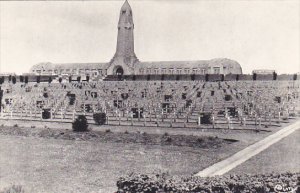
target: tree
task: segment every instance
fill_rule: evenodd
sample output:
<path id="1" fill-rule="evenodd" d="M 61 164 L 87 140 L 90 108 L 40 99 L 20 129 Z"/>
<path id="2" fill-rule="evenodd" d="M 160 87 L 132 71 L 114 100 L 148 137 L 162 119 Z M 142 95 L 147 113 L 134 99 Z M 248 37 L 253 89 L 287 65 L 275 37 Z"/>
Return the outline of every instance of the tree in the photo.
<path id="1" fill-rule="evenodd" d="M 240 75 L 238 73 L 236 76 L 236 81 L 239 81 L 240 77 Z"/>
<path id="2" fill-rule="evenodd" d="M 191 80 L 194 81 L 195 79 L 195 74 L 192 74 L 191 76 Z"/>
<path id="3" fill-rule="evenodd" d="M 9 82 L 13 81 L 12 80 L 12 76 L 10 74 L 8 78 Z"/>
<path id="4" fill-rule="evenodd" d="M 52 81 L 52 77 L 50 76 L 49 75 L 48 83 L 50 84 Z"/>
<path id="5" fill-rule="evenodd" d="M 25 76 L 25 84 L 28 84 L 28 76 Z"/>
<path id="6" fill-rule="evenodd" d="M 297 80 L 297 74 L 295 74 L 294 73 L 293 78 L 294 81 Z"/>
<path id="7" fill-rule="evenodd" d="M 93 116 L 93 118 L 96 124 L 99 125 L 104 125 L 106 121 L 106 114 L 104 113 L 94 113 Z"/>
<path id="8" fill-rule="evenodd" d="M 69 76 L 69 83 L 73 82 L 72 81 L 72 76 Z"/>
<path id="9" fill-rule="evenodd" d="M 253 73 L 253 80 L 256 81 L 257 79 L 257 74 L 255 73 Z"/>
<path id="10" fill-rule="evenodd" d="M 20 78 L 20 82 L 22 82 L 23 84 L 24 80 L 24 78 L 21 74 Z"/>
<path id="11" fill-rule="evenodd" d="M 205 74 L 205 81 L 208 82 L 209 80 L 209 74 Z"/>
<path id="12" fill-rule="evenodd" d="M 78 116 L 74 122 L 72 123 L 72 127 L 74 132 L 84 132 L 88 131 L 88 123 L 85 115 L 78 115 Z"/>
<path id="13" fill-rule="evenodd" d="M 40 83 L 41 76 L 40 75 L 36 77 L 36 82 L 39 83 Z"/>
<path id="14" fill-rule="evenodd" d="M 224 78 L 224 74 L 221 74 L 221 81 L 224 81 L 225 77 Z"/>
<path id="15" fill-rule="evenodd" d="M 77 78 L 77 82 L 80 82 L 81 81 L 81 77 L 79 75 Z"/>
<path id="16" fill-rule="evenodd" d="M 14 75 L 12 78 L 12 83 L 15 84 L 16 84 L 16 77 Z"/>
<path id="17" fill-rule="evenodd" d="M 87 75 L 86 77 L 86 81 L 89 82 L 90 77 Z"/>
<path id="18" fill-rule="evenodd" d="M 273 72 L 273 80 L 277 80 L 277 73 L 275 72 Z"/>
<path id="19" fill-rule="evenodd" d="M 62 83 L 62 77 L 59 77 L 59 83 Z"/>

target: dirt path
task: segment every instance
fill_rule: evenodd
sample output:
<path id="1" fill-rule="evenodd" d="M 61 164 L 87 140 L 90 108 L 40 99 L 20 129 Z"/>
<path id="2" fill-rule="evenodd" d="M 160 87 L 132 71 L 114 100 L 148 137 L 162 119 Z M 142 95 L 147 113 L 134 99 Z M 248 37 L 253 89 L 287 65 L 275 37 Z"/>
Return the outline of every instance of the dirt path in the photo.
<path id="1" fill-rule="evenodd" d="M 298 121 L 286 127 L 267 137 L 262 140 L 257 142 L 238 152 L 232 156 L 205 169 L 197 173 L 196 176 L 207 177 L 211 176 L 222 175 L 228 172 L 239 165 L 243 163 L 252 157 L 256 155 L 282 139 L 295 131 L 300 128 L 300 121 Z"/>

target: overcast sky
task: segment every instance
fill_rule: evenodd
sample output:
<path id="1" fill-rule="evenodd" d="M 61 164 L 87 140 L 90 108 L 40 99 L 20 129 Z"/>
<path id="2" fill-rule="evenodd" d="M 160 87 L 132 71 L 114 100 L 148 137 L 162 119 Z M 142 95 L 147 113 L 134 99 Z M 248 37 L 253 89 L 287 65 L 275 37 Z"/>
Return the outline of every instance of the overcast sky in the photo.
<path id="1" fill-rule="evenodd" d="M 135 52 L 140 61 L 156 61 L 203 60 L 224 57 L 238 61 L 242 66 L 244 73 L 251 73 L 253 69 L 275 69 L 279 74 L 300 72 L 300 1 L 296 0 L 275 1 L 267 0 L 252 1 L 240 0 L 222 1 L 217 0 L 211 1 L 201 0 L 183 1 L 175 0 L 145 1 L 129 0 L 133 13 L 135 28 L 134 32 L 135 38 Z M 28 2 L 24 1 L 6 2 L 0 1 L 0 58 L 0 72 L 15 72 L 19 73 L 28 72 L 31 66 L 40 62 L 64 63 L 75 62 L 109 62 L 115 52 L 117 35 L 117 25 L 120 9 L 124 1 L 34 1 Z"/>

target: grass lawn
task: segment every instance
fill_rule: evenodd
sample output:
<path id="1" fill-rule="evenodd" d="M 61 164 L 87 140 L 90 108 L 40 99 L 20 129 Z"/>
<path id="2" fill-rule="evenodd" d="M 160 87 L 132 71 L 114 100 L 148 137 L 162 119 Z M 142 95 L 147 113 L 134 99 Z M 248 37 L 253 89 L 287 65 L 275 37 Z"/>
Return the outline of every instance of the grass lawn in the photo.
<path id="1" fill-rule="evenodd" d="M 116 190 L 116 180 L 120 177 L 135 172 L 148 174 L 165 172 L 171 175 L 182 175 L 186 176 L 191 175 L 233 154 L 238 151 L 272 133 L 273 132 L 264 132 L 256 133 L 252 131 L 231 131 L 227 134 L 217 130 L 212 131 L 208 130 L 188 129 L 182 131 L 182 129 L 162 128 L 136 128 L 131 131 L 129 127 L 123 130 L 118 127 L 108 127 L 114 132 L 123 132 L 128 129 L 129 132 L 143 131 L 147 130 L 147 133 L 161 135 L 167 131 L 170 135 L 182 135 L 180 134 L 199 136 L 217 136 L 221 138 L 235 139 L 239 142 L 231 143 L 225 143 L 216 148 L 205 148 L 185 146 L 167 145 L 153 145 L 137 143 L 129 143 L 87 140 L 70 140 L 40 137 L 34 136 L 20 136 L 12 134 L 6 135 L 0 132 L 0 190 L 13 184 L 22 185 L 27 192 L 112 192 Z M 34 130 L 40 128 L 28 128 Z M 275 131 L 280 128 L 274 128 Z"/>
<path id="2" fill-rule="evenodd" d="M 300 131 L 299 129 L 294 132 L 288 136 L 252 158 L 242 164 L 228 173 L 253 173 L 251 174 L 260 173 L 269 173 L 276 172 L 280 173 L 285 172 L 300 172 L 300 139 Z"/>
<path id="3" fill-rule="evenodd" d="M 115 183 L 118 177 L 133 172 L 141 172 L 149 174 L 155 172 L 168 172 L 172 175 L 189 175 L 227 156 L 231 151 L 224 152 L 224 148 L 233 151 L 237 148 L 225 147 L 211 150 L 199 149 L 188 147 L 166 146 L 111 143 L 102 143 L 90 141 L 84 141 L 53 139 L 38 138 L 0 135 L 0 187 L 6 187 L 10 184 L 22 184 L 26 191 L 33 192 L 87 192 L 103 190 L 102 192 L 115 190 Z"/>

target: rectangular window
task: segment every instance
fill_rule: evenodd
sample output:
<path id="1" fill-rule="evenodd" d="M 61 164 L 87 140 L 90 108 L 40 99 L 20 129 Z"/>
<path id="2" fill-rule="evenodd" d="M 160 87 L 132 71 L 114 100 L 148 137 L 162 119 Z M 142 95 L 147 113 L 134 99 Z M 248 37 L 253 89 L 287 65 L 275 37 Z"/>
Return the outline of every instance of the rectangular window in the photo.
<path id="1" fill-rule="evenodd" d="M 189 74 L 190 73 L 190 69 L 188 68 L 187 68 L 183 71 L 185 71 L 185 74 Z"/>
<path id="2" fill-rule="evenodd" d="M 193 68 L 193 74 L 197 74 L 197 69 L 195 68 Z"/>
<path id="3" fill-rule="evenodd" d="M 227 74 L 226 73 L 227 68 L 225 67 L 223 67 L 223 74 Z"/>
<path id="4" fill-rule="evenodd" d="M 213 68 L 214 70 L 214 74 L 220 74 L 220 67 L 215 67 Z"/>
<path id="5" fill-rule="evenodd" d="M 169 71 L 170 74 L 174 74 L 174 69 L 172 68 L 170 68 Z"/>

